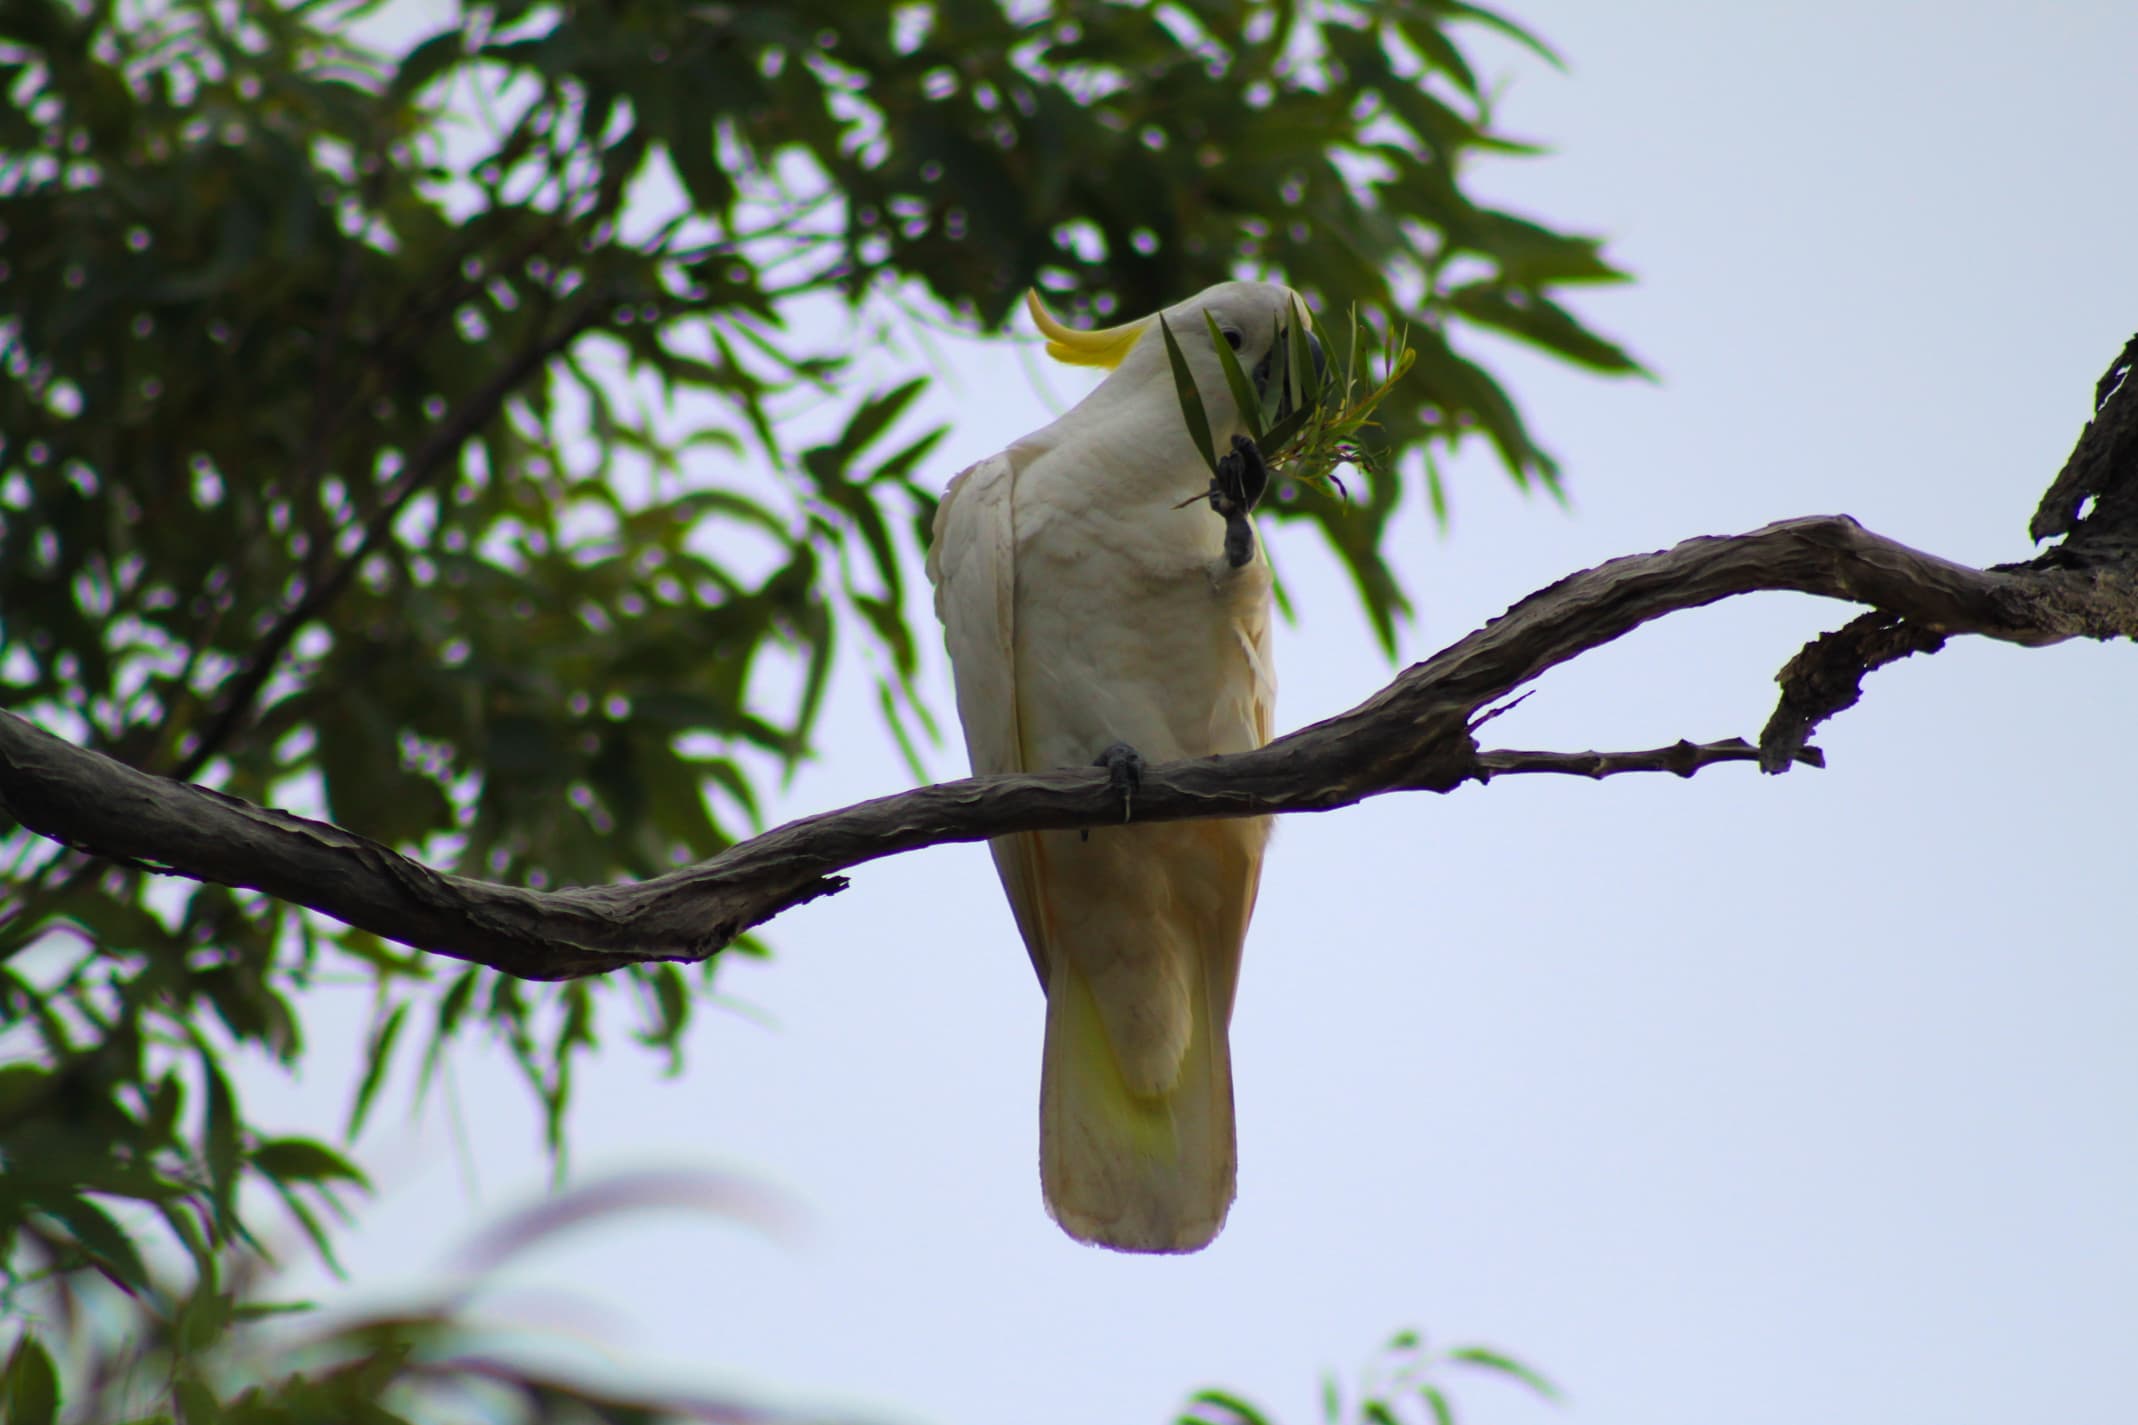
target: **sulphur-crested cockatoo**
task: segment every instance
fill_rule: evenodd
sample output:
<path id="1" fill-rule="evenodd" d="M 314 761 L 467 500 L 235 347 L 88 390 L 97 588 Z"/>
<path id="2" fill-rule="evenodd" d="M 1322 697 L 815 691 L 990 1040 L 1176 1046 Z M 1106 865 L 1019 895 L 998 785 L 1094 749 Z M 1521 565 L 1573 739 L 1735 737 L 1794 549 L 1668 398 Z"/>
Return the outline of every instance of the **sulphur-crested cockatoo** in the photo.
<path id="1" fill-rule="evenodd" d="M 1041 1178 L 1047 1209 L 1073 1238 L 1126 1251 L 1192 1252 L 1217 1235 L 1234 1195 L 1236 1160 L 1228 1024 L 1269 825 L 1266 817 L 1133 825 L 1133 780 L 1138 764 L 1255 749 L 1272 732 L 1271 573 L 1245 517 L 1266 478 L 1217 358 L 1206 312 L 1259 386 L 1284 379 L 1287 340 L 1311 341 L 1303 301 L 1284 285 L 1229 281 L 1162 313 L 1196 379 L 1235 497 L 1221 496 L 1187 428 L 1156 316 L 1097 332 L 1066 328 L 1032 295 L 1027 303 L 1057 360 L 1112 370 L 1070 412 L 954 478 L 936 516 L 928 566 L 954 669 L 959 710 L 975 774 L 1109 765 L 1121 786 L 1129 825 L 996 837 L 990 849 L 1047 1000 L 1040 1125 Z"/>

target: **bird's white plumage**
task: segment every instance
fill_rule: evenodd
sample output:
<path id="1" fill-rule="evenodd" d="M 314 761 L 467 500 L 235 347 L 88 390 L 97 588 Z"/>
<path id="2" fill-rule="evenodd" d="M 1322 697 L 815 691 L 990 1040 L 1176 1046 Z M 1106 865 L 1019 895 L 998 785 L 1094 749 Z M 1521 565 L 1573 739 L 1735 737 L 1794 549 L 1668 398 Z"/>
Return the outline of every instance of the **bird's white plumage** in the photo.
<path id="1" fill-rule="evenodd" d="M 1117 369 L 1074 410 L 954 479 L 937 514 L 929 562 L 974 772 L 989 773 L 1087 765 L 1112 743 L 1128 742 L 1150 763 L 1257 748 L 1270 737 L 1273 702 L 1269 565 L 1261 553 L 1236 569 L 1224 555 L 1224 520 L 1199 499 L 1210 479 L 1186 432 L 1160 337 L 1130 344 Z M 1049 1003 L 1042 1076 L 1041 1171 L 1049 1209 L 1073 1236 L 1128 1250 L 1192 1251 L 1217 1233 L 1233 1195 L 1235 1153 L 1227 1025 L 1269 825 L 1261 818 L 1012 835 L 991 842 L 996 864 Z M 1225 283 L 1165 313 L 1195 372 L 1221 446 L 1239 426 L 1202 315 L 1207 310 L 1240 335 L 1242 359 L 1252 365 L 1299 309 L 1297 296 L 1275 284 Z"/>

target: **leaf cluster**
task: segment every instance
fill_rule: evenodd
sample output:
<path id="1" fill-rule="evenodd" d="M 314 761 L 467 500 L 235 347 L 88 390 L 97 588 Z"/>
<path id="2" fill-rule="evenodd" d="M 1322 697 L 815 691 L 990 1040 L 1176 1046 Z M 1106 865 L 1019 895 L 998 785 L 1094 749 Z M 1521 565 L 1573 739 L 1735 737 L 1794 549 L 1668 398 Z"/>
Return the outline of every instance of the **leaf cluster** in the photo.
<path id="1" fill-rule="evenodd" d="M 777 1422 L 792 1417 L 737 1401 L 670 1391 L 602 1389 L 556 1367 L 549 1351 L 530 1350 L 528 1324 L 504 1325 L 513 1311 L 496 1306 L 501 1268 L 559 1236 L 655 1209 L 680 1207 L 732 1216 L 744 1204 L 735 1184 L 705 1175 L 641 1174 L 592 1183 L 508 1218 L 458 1254 L 462 1270 L 449 1286 L 403 1307 L 359 1313 L 318 1314 L 310 1303 L 270 1298 L 259 1253 L 237 1247 L 207 1256 L 183 1288 L 150 1279 L 86 1284 L 56 1294 L 56 1321 L 23 1321 L 0 1366 L 0 1416 L 14 1425 L 55 1425 L 64 1418 L 108 1425 L 426 1425 L 449 1420 L 482 1420 L 497 1425 L 684 1425 L 688 1422 Z M 65 1343 L 52 1340 L 54 1326 L 68 1329 Z"/>
<path id="2" fill-rule="evenodd" d="M 1275 343 L 1285 358 L 1259 394 L 1212 315 L 1204 313 L 1209 336 L 1235 407 L 1249 436 L 1257 443 L 1284 500 L 1300 484 L 1335 482 L 1335 469 L 1344 464 L 1363 465 L 1375 457 L 1362 442 L 1375 424 L 1373 414 L 1415 364 L 1416 353 L 1399 333 L 1390 343 L 1377 341 L 1372 323 L 1362 328 L 1355 305 L 1349 315 L 1347 340 L 1340 349 L 1320 314 L 1313 314 L 1308 328 L 1322 353 L 1341 350 L 1340 362 L 1308 357 L 1311 346 L 1289 326 L 1280 325 Z M 1185 426 L 1215 478 L 1220 472 L 1205 401 L 1169 322 L 1159 320 Z M 1377 381 L 1371 375 L 1377 353 L 1382 371 Z"/>
<path id="3" fill-rule="evenodd" d="M 1456 1371 L 1500 1378 L 1550 1402 L 1560 1399 L 1556 1387 L 1532 1368 L 1504 1352 L 1485 1346 L 1430 1347 L 1421 1332 L 1406 1330 L 1394 1334 L 1367 1365 L 1350 1400 L 1334 1374 L 1324 1376 L 1321 1403 L 1321 1425 L 1408 1425 L 1412 1422 L 1455 1425 L 1459 1417 L 1449 1379 Z M 1175 1425 L 1277 1425 L 1273 1418 L 1235 1392 L 1208 1388 L 1193 1395 Z"/>

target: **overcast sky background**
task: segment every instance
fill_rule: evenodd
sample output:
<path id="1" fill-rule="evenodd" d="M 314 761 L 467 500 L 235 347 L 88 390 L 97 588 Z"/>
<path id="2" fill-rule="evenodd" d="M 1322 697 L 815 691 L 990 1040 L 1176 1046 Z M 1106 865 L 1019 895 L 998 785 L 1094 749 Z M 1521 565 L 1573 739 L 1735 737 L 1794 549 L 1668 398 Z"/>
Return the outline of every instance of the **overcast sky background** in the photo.
<path id="1" fill-rule="evenodd" d="M 982 847 L 946 847 L 860 869 L 850 891 L 775 922 L 776 960 L 728 966 L 720 987 L 748 1012 L 702 1012 L 679 1079 L 620 1042 L 582 1075 L 572 1127 L 575 1177 L 682 1164 L 747 1174 L 792 1204 L 785 1238 L 683 1214 L 644 1219 L 543 1251 L 509 1280 L 599 1305 L 607 1323 L 563 1355 L 621 1378 L 907 1422 L 1163 1422 L 1192 1387 L 1223 1382 L 1293 1422 L 1310 1420 L 1324 1368 L 1346 1379 L 1396 1327 L 1509 1348 L 1564 1385 L 1559 1408 L 1488 1381 L 1456 1388 L 1471 1422 L 1645 1425 L 2127 1420 L 2138 1374 L 2138 984 L 2129 807 L 2138 802 L 2138 657 L 2128 645 L 2023 650 L 1974 642 L 1883 672 L 1821 738 L 1831 767 L 1767 779 L 1742 766 L 1677 778 L 1525 779 L 1285 821 L 1270 852 L 1234 1023 L 1241 1198 L 1217 1245 L 1192 1259 L 1131 1260 L 1070 1243 L 1041 1210 L 1034 1145 L 1042 1003 Z M 1420 501 L 1393 539 L 1421 611 L 1402 652 L 1420 658 L 1547 582 L 1610 557 L 1807 513 L 1844 512 L 1915 546 L 1974 563 L 2026 556 L 2025 520 L 2086 419 L 2093 382 L 2138 323 L 2137 9 L 2124 0 L 1959 7 L 1889 0 L 1770 7 L 1524 0 L 1517 12 L 1566 54 L 1569 74 L 1481 42 L 1507 89 L 1504 125 L 1557 151 L 1485 174 L 1487 192 L 1556 223 L 1604 233 L 1639 283 L 1577 304 L 1655 366 L 1660 384 L 1592 381 L 1519 353 L 1490 353 L 1568 475 L 1571 508 L 1515 494 L 1482 449 L 1455 463 L 1453 527 L 1438 535 Z M 1554 675 L 1490 732 L 1497 744 L 1580 750 L 1755 734 L 1772 707 L 1774 670 L 1851 609 L 1778 594 L 1672 618 Z M 416 1289 L 477 1225 L 547 1190 L 534 1107 L 501 1053 L 465 1052 L 452 1073 L 476 1174 L 470 1183 L 439 1100 L 419 1118 L 390 1098 L 360 1150 L 384 1185 L 342 1254 L 367 1294 Z M 1275 546 L 1303 619 L 1279 635 L 1282 728 L 1351 706 L 1390 677 L 1330 560 L 1289 530 Z M 940 479 L 1050 418 L 1085 378 L 1029 372 L 1005 344 L 948 341 L 928 416 L 953 421 Z M 813 765 L 775 803 L 780 820 L 908 785 L 861 676 L 848 670 Z M 323 997 L 306 1081 L 254 1073 L 247 1108 L 269 1127 L 340 1123 L 366 1022 L 361 995 Z M 935 708 L 953 707 L 933 619 L 918 605 Z M 954 731 L 931 770 L 963 773 Z"/>

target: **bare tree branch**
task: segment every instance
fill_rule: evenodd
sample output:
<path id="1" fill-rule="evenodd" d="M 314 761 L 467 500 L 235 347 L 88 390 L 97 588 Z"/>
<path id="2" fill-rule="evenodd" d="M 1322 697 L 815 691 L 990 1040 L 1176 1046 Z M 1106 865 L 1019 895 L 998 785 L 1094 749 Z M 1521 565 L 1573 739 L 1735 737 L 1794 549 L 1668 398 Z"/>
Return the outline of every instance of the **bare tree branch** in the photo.
<path id="1" fill-rule="evenodd" d="M 1934 653 L 1945 645 L 1946 635 L 1883 611 L 1863 614 L 1840 629 L 1823 635 L 1802 649 L 1776 676 L 1784 691 L 1760 738 L 1760 760 L 1764 771 L 1785 772 L 1792 761 L 1800 758 L 1818 724 L 1857 703 L 1865 675 L 1914 653 Z"/>
<path id="2" fill-rule="evenodd" d="M 602 322 L 607 303 L 600 297 L 587 297 L 570 307 L 556 329 L 539 332 L 481 387 L 445 417 L 408 458 L 367 520 L 354 547 L 329 566 L 333 541 L 317 537 L 292 597 L 234 672 L 219 687 L 215 704 L 205 711 L 206 730 L 178 746 L 179 760 L 171 775 L 183 783 L 200 774 L 256 711 L 256 702 L 298 634 L 340 596 L 355 573 L 379 547 L 411 500 L 454 469 L 463 447 L 506 407 L 507 402 L 546 362 Z M 0 929 L 35 918 L 50 904 L 101 870 L 93 842 L 72 842 L 86 856 L 50 860 L 0 904 Z M 205 642 L 195 644 L 178 687 L 186 687 Z M 314 436 L 322 456 L 338 418 Z M 330 346 L 339 336 L 331 328 L 326 336 Z"/>
<path id="3" fill-rule="evenodd" d="M 969 779 L 929 786 L 790 822 L 695 866 L 641 883 L 538 892 L 441 873 L 354 833 L 141 772 L 58 739 L 11 715 L 0 715 L 0 806 L 40 835 L 163 871 L 266 892 L 414 947 L 537 980 L 583 976 L 646 960 L 701 960 L 782 911 L 843 888 L 848 868 L 921 847 L 1027 830 L 1118 824 L 1123 811 L 1101 769 Z M 1845 516 L 1787 520 L 1741 536 L 1693 538 L 1663 552 L 1622 558 L 1563 579 L 1398 677 L 1356 708 L 1244 754 L 1167 763 L 1146 769 L 1133 809 L 1136 822 L 1330 810 L 1396 790 L 1442 790 L 1516 771 L 1570 772 L 1599 777 L 1634 771 L 1690 772 L 1760 754 L 1739 741 L 1625 753 L 1478 752 L 1472 733 L 1487 708 L 1552 668 L 1658 617 L 1753 591 L 1788 590 L 1861 603 L 1943 637 L 1969 632 L 2025 645 L 2138 635 L 2138 577 L 2128 567 L 1972 569 L 1875 536 Z M 1778 754 L 1782 762 L 1818 760 L 1801 744 Z"/>
<path id="4" fill-rule="evenodd" d="M 2138 383 L 2129 379 L 2138 360 L 2138 336 L 2127 343 L 2094 387 L 2092 416 L 2034 514 L 2028 530 L 2037 541 L 2061 535 L 2063 539 L 2028 563 L 1994 566 L 1992 574 L 2090 570 L 2108 576 L 2138 567 Z M 1936 653 L 1955 629 L 1884 606 L 1805 646 L 1778 676 L 1784 693 L 1761 738 L 1762 767 L 1769 772 L 1785 772 L 1822 721 L 1856 703 L 1867 674 L 1910 655 Z"/>
<path id="5" fill-rule="evenodd" d="M 2029 532 L 2036 541 L 2067 534 L 2079 535 L 2082 544 L 2089 513 L 2085 506 L 2090 499 L 2100 502 L 2092 512 L 2094 524 L 2115 523 L 2113 510 L 2100 507 L 2119 495 L 2126 500 L 2138 498 L 2138 477 L 2133 476 L 2133 466 L 2138 463 L 2138 400 L 2133 397 L 2130 378 L 2138 366 L 2138 336 L 2131 338 L 2094 387 L 2094 415 L 2062 470 L 2044 495 L 2030 523 Z"/>
<path id="6" fill-rule="evenodd" d="M 1643 751 L 1608 753 L 1591 751 L 1574 753 L 1502 750 L 1477 753 L 1478 780 L 1482 782 L 1499 776 L 1526 773 L 1550 773 L 1582 776 L 1597 780 L 1627 772 L 1668 772 L 1687 779 L 1705 767 L 1727 762 L 1762 761 L 1763 750 L 1739 738 L 1696 745 L 1684 740 L 1670 746 Z M 1817 748 L 1797 748 L 1791 760 L 1811 766 L 1824 767 L 1824 756 Z"/>

